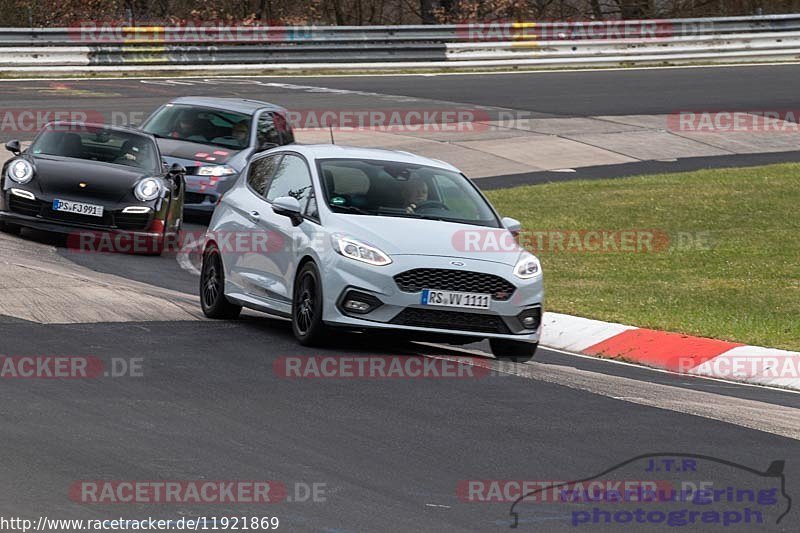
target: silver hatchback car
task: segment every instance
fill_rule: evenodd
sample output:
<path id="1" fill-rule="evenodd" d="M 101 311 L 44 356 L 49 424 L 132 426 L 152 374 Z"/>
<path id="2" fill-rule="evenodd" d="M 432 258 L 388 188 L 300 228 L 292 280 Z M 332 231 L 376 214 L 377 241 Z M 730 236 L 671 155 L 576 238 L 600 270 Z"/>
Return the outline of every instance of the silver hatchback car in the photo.
<path id="1" fill-rule="evenodd" d="M 500 217 L 474 184 L 452 165 L 407 153 L 332 145 L 295 145 L 276 148 L 254 157 L 233 187 L 219 201 L 205 239 L 200 288 L 202 309 L 208 318 L 235 319 L 244 307 L 292 319 L 293 332 L 302 345 L 324 343 L 326 329 L 337 327 L 355 330 L 380 329 L 405 332 L 409 338 L 464 344 L 488 338 L 495 357 L 520 361 L 532 359 L 542 330 L 543 274 L 538 258 L 518 246 L 513 235 L 521 229 L 515 219 Z"/>

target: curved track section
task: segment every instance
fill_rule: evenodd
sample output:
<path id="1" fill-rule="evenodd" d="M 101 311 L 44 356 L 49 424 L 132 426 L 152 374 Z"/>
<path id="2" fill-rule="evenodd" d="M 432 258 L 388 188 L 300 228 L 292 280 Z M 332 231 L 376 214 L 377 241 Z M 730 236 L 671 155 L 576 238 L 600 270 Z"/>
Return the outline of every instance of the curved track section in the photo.
<path id="1" fill-rule="evenodd" d="M 196 253 L 158 258 L 70 251 L 60 239 L 24 230 L 22 237 L 0 236 L 0 356 L 91 357 L 103 368 L 85 379 L 2 379 L 4 461 L 0 465 L 0 514 L 4 516 L 88 519 L 277 516 L 288 531 L 508 531 L 513 496 L 487 502 L 465 499 L 464 484 L 477 480 L 578 480 L 642 454 L 687 453 L 713 456 L 742 466 L 729 473 L 725 483 L 745 488 L 753 484 L 753 471 L 764 471 L 772 461 L 782 461 L 787 491 L 800 481 L 800 394 L 689 377 L 543 349 L 536 363 L 499 365 L 480 343 L 460 348 L 405 342 L 369 335 L 339 334 L 323 349 L 303 349 L 294 340 L 287 322 L 251 313 L 231 322 L 203 320 L 197 300 Z M 366 105 L 405 107 L 425 105 L 512 107 L 549 118 L 589 119 L 599 114 L 669 113 L 673 107 L 735 104 L 741 108 L 791 105 L 792 90 L 796 67 L 762 67 L 751 71 L 778 81 L 753 87 L 742 69 L 704 69 L 496 76 L 489 92 L 489 77 L 475 76 L 268 80 L 281 86 L 127 80 L 1 83 L 4 104 L 14 109 L 55 106 L 144 112 L 178 94 L 246 94 L 288 105 L 356 107 Z M 287 491 L 278 503 L 91 503 L 79 491 L 96 481 L 270 480 Z M 331 379 L 286 376 L 287 359 L 377 357 L 387 359 L 471 357 L 472 374 L 462 379 L 409 378 Z M 529 506 L 517 515 L 522 529 L 573 532 L 575 517 L 568 505 Z M 795 531 L 800 524 L 800 514 L 793 510 L 778 524 L 767 522 L 758 530 Z M 612 77 L 631 91 L 625 100 L 611 93 Z M 684 92 L 664 81 L 673 79 L 700 85 Z M 619 524 L 595 524 L 591 530 L 619 531 Z M 674 527 L 649 523 L 647 530 L 674 531 Z M 201 223 L 187 225 L 187 230 L 202 231 Z M 719 102 L 708 98 L 718 90 Z"/>

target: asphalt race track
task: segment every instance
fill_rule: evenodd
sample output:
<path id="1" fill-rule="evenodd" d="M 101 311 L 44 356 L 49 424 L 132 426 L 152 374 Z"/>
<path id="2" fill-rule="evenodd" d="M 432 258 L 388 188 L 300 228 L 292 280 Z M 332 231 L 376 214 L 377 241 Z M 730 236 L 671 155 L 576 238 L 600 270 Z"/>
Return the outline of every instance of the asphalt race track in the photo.
<path id="1" fill-rule="evenodd" d="M 0 315 L 0 355 L 85 355 L 137 364 L 140 371 L 82 380 L 5 379 L 0 382 L 2 460 L 0 464 L 0 516 L 79 518 L 178 518 L 204 516 L 277 516 L 286 531 L 509 531 L 511 502 L 466 502 L 458 488 L 467 480 L 570 480 L 586 478 L 635 456 L 654 453 L 707 455 L 763 471 L 774 461 L 785 461 L 786 492 L 795 497 L 793 509 L 777 524 L 772 520 L 756 526 L 575 525 L 568 505 L 528 505 L 519 510 L 519 531 L 800 531 L 800 393 L 699 379 L 541 349 L 534 364 L 495 366 L 493 375 L 472 379 L 285 379 L 275 370 L 283 357 L 376 355 L 440 357 L 487 354 L 484 344 L 455 348 L 352 333 L 336 335 L 328 348 L 310 350 L 297 345 L 287 322 L 247 312 L 239 321 L 152 321 L 43 324 Z M 235 85 L 142 83 L 138 80 L 70 81 L 66 95 L 50 81 L 0 81 L 0 106 L 13 109 L 52 107 L 147 113 L 164 100 L 185 94 L 244 95 L 290 105 L 358 106 L 389 93 L 393 107 L 405 105 L 400 97 L 433 99 L 451 105 L 508 106 L 547 116 L 670 113 L 677 108 L 788 109 L 796 105 L 798 66 L 755 67 L 479 75 L 269 79 L 275 83 L 320 86 L 349 92 L 290 90 L 276 86 L 241 89 Z M 287 501 L 270 504 L 91 504 L 70 499 L 70 487 L 82 480 L 276 480 L 288 487 Z M 87 276 L 112 275 L 195 297 L 197 290 L 196 257 L 146 257 L 69 251 L 60 238 L 25 230 L 21 241 L 43 255 L 81 267 Z M 726 483 L 749 487 L 753 474 L 734 469 Z M 0 239 L 0 268 L 15 259 Z M 184 229 L 202 232 L 203 220 L 192 220 Z M 321 490 L 316 498 L 304 497 L 313 485 Z"/>
<path id="2" fill-rule="evenodd" d="M 358 91 L 495 107 L 511 107 L 548 116 L 576 116 L 638 114 L 664 114 L 684 109 L 724 109 L 728 110 L 795 109 L 797 100 L 796 89 L 798 70 L 796 65 L 756 66 L 543 72 L 532 73 L 383 76 L 268 77 L 261 80 L 277 84 L 319 86 L 346 91 Z M 75 88 L 68 101 L 53 99 L 58 93 L 57 82 L 44 80 L 24 81 L 2 81 L 5 108 L 47 106 L 80 108 L 86 101 L 96 104 L 92 109 L 125 111 L 131 109 L 142 109 L 148 112 L 167 99 L 185 94 L 247 97 L 277 101 L 286 107 L 309 106 L 309 95 L 279 87 L 255 87 L 212 83 L 202 84 L 176 78 L 176 84 L 155 79 L 145 83 L 135 80 L 69 80 L 69 85 Z M 342 97 L 348 94 L 317 93 L 337 100 L 337 106 L 343 106 Z M 359 102 L 363 105 L 368 95 L 361 95 Z"/>

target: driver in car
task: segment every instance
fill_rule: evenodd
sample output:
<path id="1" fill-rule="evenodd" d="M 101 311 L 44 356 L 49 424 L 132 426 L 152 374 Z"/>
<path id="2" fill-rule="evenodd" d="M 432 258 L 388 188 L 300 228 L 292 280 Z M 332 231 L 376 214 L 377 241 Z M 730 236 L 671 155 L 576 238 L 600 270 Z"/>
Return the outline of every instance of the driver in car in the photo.
<path id="1" fill-rule="evenodd" d="M 423 179 L 412 179 L 406 183 L 403 192 L 403 197 L 406 204 L 406 213 L 414 214 L 419 204 L 425 203 L 428 199 L 428 185 Z"/>
<path id="2" fill-rule="evenodd" d="M 124 142 L 121 148 L 118 156 L 114 161 L 114 163 L 132 166 L 142 166 L 144 161 L 149 155 L 149 147 L 148 143 L 139 140 L 129 139 Z"/>
<path id="3" fill-rule="evenodd" d="M 246 120 L 242 120 L 234 125 L 232 129 L 232 134 L 233 138 L 237 140 L 243 147 L 247 146 L 249 142 L 249 128 L 248 124 Z"/>
<path id="4" fill-rule="evenodd" d="M 243 148 L 248 146 L 249 142 L 249 134 L 250 130 L 247 120 L 242 120 L 234 124 L 231 130 L 230 135 L 217 137 L 213 138 L 211 142 L 228 146 L 237 146 Z"/>
<path id="5" fill-rule="evenodd" d="M 180 139 L 189 139 L 193 136 L 197 136 L 197 121 L 192 117 L 186 113 L 183 113 L 177 121 L 173 130 L 169 135 L 170 137 Z"/>

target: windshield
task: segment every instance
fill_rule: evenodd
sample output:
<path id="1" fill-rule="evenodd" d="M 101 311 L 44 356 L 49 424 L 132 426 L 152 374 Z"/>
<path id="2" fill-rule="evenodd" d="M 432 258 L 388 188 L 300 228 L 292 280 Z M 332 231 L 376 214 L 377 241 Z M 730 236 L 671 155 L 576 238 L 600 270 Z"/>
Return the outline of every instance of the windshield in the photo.
<path id="1" fill-rule="evenodd" d="M 501 227 L 490 206 L 469 180 L 459 173 L 438 168 L 408 163 L 343 159 L 318 160 L 319 174 L 322 178 L 326 202 L 334 212 L 393 217 L 424 218 L 493 227 Z"/>
<path id="2" fill-rule="evenodd" d="M 151 137 L 133 132 L 118 131 L 99 126 L 68 124 L 56 124 L 47 126 L 30 147 L 30 153 L 37 155 L 51 155 L 84 160 L 96 161 L 140 168 L 149 172 L 157 172 L 159 168 L 157 146 Z"/>
<path id="3" fill-rule="evenodd" d="M 167 104 L 158 110 L 152 118 L 143 126 L 143 130 L 156 136 L 219 146 L 237 150 L 250 146 L 250 133 L 251 117 L 247 114 L 183 105 Z"/>

